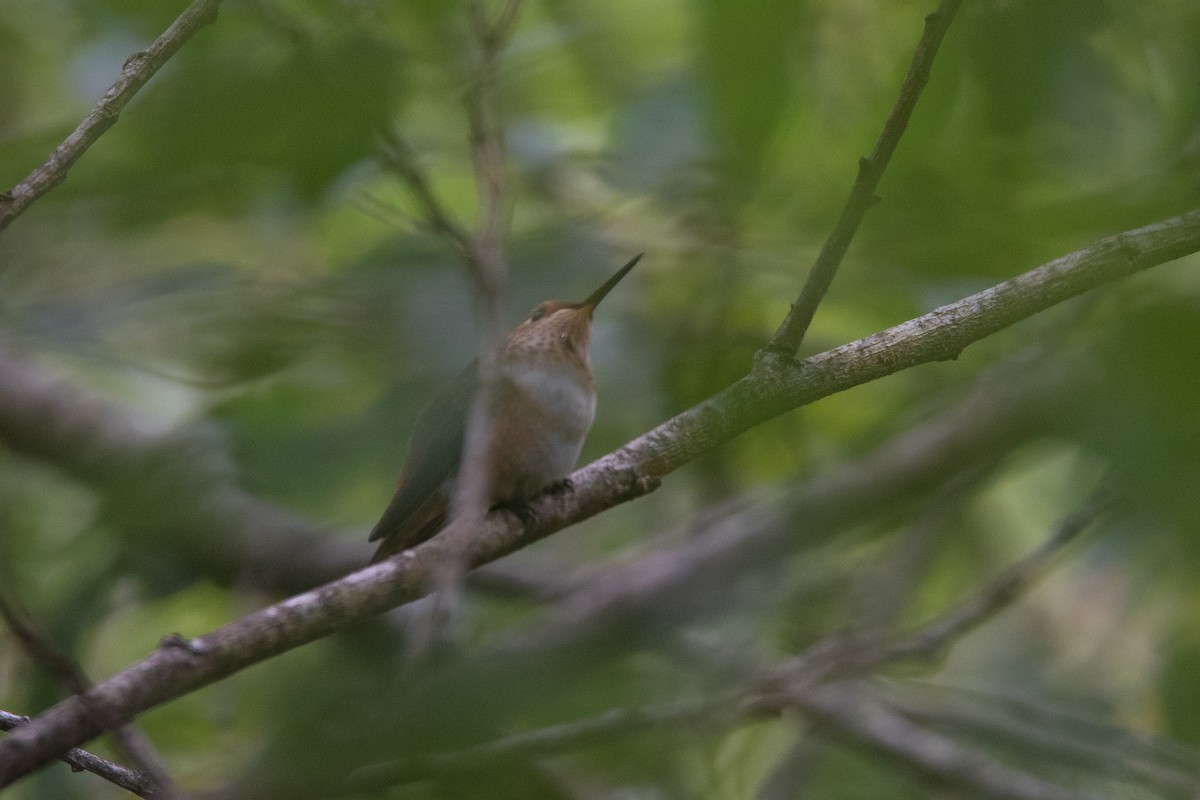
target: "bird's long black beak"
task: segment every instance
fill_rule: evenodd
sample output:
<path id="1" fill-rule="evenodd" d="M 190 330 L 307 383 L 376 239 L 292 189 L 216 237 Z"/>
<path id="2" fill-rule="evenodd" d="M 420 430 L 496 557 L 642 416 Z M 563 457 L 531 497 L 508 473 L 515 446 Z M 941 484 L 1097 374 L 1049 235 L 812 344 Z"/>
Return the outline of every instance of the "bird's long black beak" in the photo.
<path id="1" fill-rule="evenodd" d="M 579 306 L 594 309 L 601 301 L 615 286 L 638 262 L 645 253 L 641 253 L 634 257 L 624 266 L 586 299 Z"/>

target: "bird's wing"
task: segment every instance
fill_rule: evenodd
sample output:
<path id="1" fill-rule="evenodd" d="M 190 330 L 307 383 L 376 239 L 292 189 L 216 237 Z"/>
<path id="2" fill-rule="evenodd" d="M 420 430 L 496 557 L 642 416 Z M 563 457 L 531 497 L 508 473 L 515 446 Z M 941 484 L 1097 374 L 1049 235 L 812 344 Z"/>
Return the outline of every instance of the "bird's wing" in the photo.
<path id="1" fill-rule="evenodd" d="M 370 534 L 369 540 L 387 539 L 383 547 L 393 552 L 412 546 L 435 532 L 426 530 L 432 524 L 439 524 L 445 516 L 447 499 L 440 491 L 447 480 L 456 474 L 461 458 L 467 416 L 478 384 L 478 365 L 474 361 L 435 397 L 417 418 L 396 492 L 383 515 Z"/>

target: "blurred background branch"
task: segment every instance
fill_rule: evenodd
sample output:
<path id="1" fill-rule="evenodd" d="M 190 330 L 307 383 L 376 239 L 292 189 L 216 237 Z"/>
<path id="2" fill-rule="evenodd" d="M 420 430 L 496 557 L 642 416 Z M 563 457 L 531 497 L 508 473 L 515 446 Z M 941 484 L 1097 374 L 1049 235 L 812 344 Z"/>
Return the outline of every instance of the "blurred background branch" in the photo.
<path id="1" fill-rule="evenodd" d="M 612 709 L 598 716 L 515 735 L 458 752 L 431 754 L 413 762 L 383 764 L 357 771 L 350 781 L 359 790 L 475 771 L 487 773 L 515 758 L 579 749 L 634 732 L 685 726 L 710 730 L 752 724 L 795 707 L 857 743 L 878 750 L 939 783 L 958 785 L 990 798 L 1078 798 L 1087 796 L 1029 774 L 1018 772 L 905 719 L 879 702 L 865 686 L 856 687 L 847 679 L 870 674 L 898 661 L 927 658 L 931 650 L 954 646 L 970 627 L 978 625 L 1026 592 L 1045 569 L 1048 560 L 1092 522 L 1110 503 L 1095 495 L 1065 518 L 1044 544 L 1004 571 L 1002 576 L 987 583 L 977 595 L 914 631 L 888 643 L 876 632 L 864 638 L 835 635 L 811 645 L 794 658 L 763 670 L 747 664 L 739 686 L 705 699 L 660 708 Z M 491 663 L 494 652 L 480 659 Z"/>
<path id="2" fill-rule="evenodd" d="M 221 450 L 197 431 L 148 432 L 134 413 L 95 394 L 87 394 L 0 344 L 0 439 L 11 452 L 42 460 L 96 489 L 118 520 L 125 546 L 151 556 L 164 550 L 189 572 L 232 585 L 248 574 L 261 589 L 282 593 L 306 589 L 362 564 L 369 548 L 330 537 L 328 531 L 294 513 L 235 488 Z"/>

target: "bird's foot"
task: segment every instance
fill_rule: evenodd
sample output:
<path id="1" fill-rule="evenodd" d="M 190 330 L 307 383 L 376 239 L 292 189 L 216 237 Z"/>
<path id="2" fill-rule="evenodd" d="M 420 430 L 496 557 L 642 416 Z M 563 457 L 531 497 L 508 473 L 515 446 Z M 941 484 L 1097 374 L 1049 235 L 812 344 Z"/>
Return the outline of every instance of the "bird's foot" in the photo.
<path id="1" fill-rule="evenodd" d="M 556 496 L 573 491 L 575 487 L 573 482 L 568 476 L 547 486 L 543 491 L 547 494 Z"/>
<path id="2" fill-rule="evenodd" d="M 495 505 L 489 510 L 494 512 L 499 510 L 506 511 L 517 517 L 524 526 L 528 526 L 534 522 L 535 516 L 531 507 L 528 503 L 520 502 L 507 502 Z"/>
<path id="3" fill-rule="evenodd" d="M 523 525 L 528 526 L 535 521 L 536 516 L 529 502 L 510 501 L 496 504 L 490 508 L 489 512 L 502 510 L 510 513 L 517 517 Z M 545 487 L 541 492 L 554 497 L 574 490 L 574 485 L 570 478 L 564 478 Z"/>

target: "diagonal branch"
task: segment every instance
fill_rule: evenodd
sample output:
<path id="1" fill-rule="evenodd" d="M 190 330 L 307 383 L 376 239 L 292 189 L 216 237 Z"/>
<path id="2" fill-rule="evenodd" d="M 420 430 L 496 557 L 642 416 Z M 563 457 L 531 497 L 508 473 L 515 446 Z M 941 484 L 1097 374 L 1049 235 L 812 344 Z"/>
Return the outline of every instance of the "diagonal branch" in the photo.
<path id="1" fill-rule="evenodd" d="M 963 348 L 1025 318 L 1096 287 L 1200 249 L 1200 210 L 1101 240 L 991 288 L 874 335 L 801 361 L 764 353 L 751 373 L 725 390 L 572 475 L 575 491 L 533 501 L 534 522 L 524 528 L 508 515 L 493 515 L 474 528 L 453 522 L 441 535 L 403 554 L 251 614 L 196 639 L 167 642 L 147 658 L 91 688 L 87 703 L 75 696 L 61 702 L 0 742 L 0 787 L 100 733 L 103 727 L 91 708 L 101 708 L 117 725 L 151 708 L 273 656 L 322 637 L 425 594 L 435 566 L 456 552 L 467 552 L 471 567 L 487 563 L 599 512 L 652 490 L 664 475 L 749 428 L 793 408 L 916 365 L 955 357 Z"/>
<path id="2" fill-rule="evenodd" d="M 227 582 L 250 573 L 260 586 L 287 593 L 304 590 L 334 578 L 360 565 L 369 553 L 364 543 L 350 543 L 293 513 L 233 486 L 219 455 L 196 432 L 149 433 L 132 412 L 97 395 L 80 391 L 27 359 L 0 339 L 0 445 L 22 455 L 48 461 L 74 478 L 97 489 L 106 503 L 136 505 L 139 513 L 124 515 L 122 533 L 137 547 L 163 547 L 162 531 L 171 530 L 170 547 L 190 568 Z"/>
<path id="3" fill-rule="evenodd" d="M 465 749 L 375 765 L 361 769 L 352 774 L 348 782 L 355 792 L 378 791 L 397 784 L 441 776 L 459 776 L 472 772 L 486 772 L 523 757 L 543 755 L 586 746 L 624 733 L 685 727 L 690 730 L 715 729 L 745 721 L 743 691 L 712 699 L 633 709 L 614 708 L 595 716 L 516 734 Z"/>
<path id="4" fill-rule="evenodd" d="M 1108 491 L 1100 489 L 1061 521 L 1051 536 L 1038 548 L 986 585 L 983 591 L 907 638 L 893 644 L 881 655 L 883 660 L 896 660 L 931 656 L 966 633 L 1008 606 L 1045 572 L 1065 546 L 1074 540 L 1113 505 L 1114 499 Z"/>
<path id="5" fill-rule="evenodd" d="M 146 798 L 155 798 L 155 784 L 148 775 L 114 763 L 81 749 L 73 748 L 59 758 L 75 771 L 88 771 L 101 777 L 135 795 Z M 28 723 L 29 718 L 0 710 L 0 731 L 10 731 Z"/>
<path id="6" fill-rule="evenodd" d="M 471 272 L 476 273 L 481 269 L 475 262 L 476 254 L 471 235 L 463 226 L 445 207 L 436 194 L 428 177 L 418 164 L 416 155 L 409 143 L 390 131 L 380 133 L 381 142 L 379 156 L 385 167 L 393 173 L 407 188 L 419 207 L 429 230 L 443 239 L 455 254 L 465 262 Z"/>
<path id="7" fill-rule="evenodd" d="M 996 800 L 1084 800 L 1092 795 L 1049 782 L 1037 776 L 1004 764 L 983 752 L 916 724 L 872 697 L 860 687 L 848 684 L 835 684 L 812 690 L 799 690 L 792 693 L 792 703 L 804 714 L 832 733 L 853 743 L 871 750 L 928 780 L 962 787 L 971 791 L 971 796 Z"/>
<path id="8" fill-rule="evenodd" d="M 580 645 L 594 647 L 597 640 L 639 641 L 639 637 L 727 608 L 742 576 L 756 574 L 806 548 L 815 547 L 900 502 L 916 502 L 961 472 L 964 463 L 980 466 L 994 463 L 1045 428 L 1046 420 L 1062 408 L 1062 398 L 1085 381 L 1059 364 L 1032 371 L 1023 359 L 983 376 L 964 399 L 878 446 L 866 456 L 828 470 L 773 503 L 761 503 L 720 516 L 688 534 L 684 541 L 596 571 L 577 589 L 525 623 L 511 629 L 475 655 L 490 663 L 511 657 L 536 659 Z M 804 530 L 797 533 L 794 520 L 805 520 Z"/>
<path id="9" fill-rule="evenodd" d="M 75 694 L 84 693 L 92 683 L 72 658 L 57 647 L 46 631 L 31 618 L 28 612 L 0 587 L 0 617 L 33 661 L 53 676 L 66 691 Z M 165 769 L 158 754 L 151 743 L 131 724 L 112 729 L 112 736 L 124 754 L 140 771 L 150 785 L 150 793 L 164 800 L 175 800 L 184 797 Z"/>
<path id="10" fill-rule="evenodd" d="M 69 170 L 96 140 L 117 122 L 120 113 L 132 98 L 171 57 L 201 28 L 215 20 L 221 0 L 194 0 L 174 22 L 145 50 L 133 54 L 126 61 L 118 78 L 75 130 L 57 147 L 46 161 L 12 189 L 0 195 L 0 231 L 42 196 L 63 182 Z"/>
<path id="11" fill-rule="evenodd" d="M 49 673 L 67 692 L 74 693 L 84 692 L 90 683 L 73 660 L 54 645 L 48 634 L 29 618 L 28 613 L 7 595 L 4 589 L 0 587 L 0 618 L 33 662 Z"/>
<path id="12" fill-rule="evenodd" d="M 1089 714 L 1038 701 L 1019 698 L 1004 692 L 966 689 L 947 684 L 906 681 L 880 687 L 877 697 L 895 712 L 920 725 L 1011 752 L 1020 752 L 1028 759 L 1054 771 L 1067 765 L 1078 774 L 1100 776 L 1105 785 L 1120 782 L 1142 791 L 1145 796 L 1180 798 L 1200 797 L 1200 757 L 1186 745 L 1093 717 Z"/>
<path id="13" fill-rule="evenodd" d="M 870 155 L 860 160 L 858 176 L 840 215 L 811 270 L 799 296 L 769 344 L 770 349 L 779 353 L 791 355 L 796 353 L 811 322 L 817 307 L 826 293 L 843 258 L 865 214 L 878 200 L 875 191 L 904 132 L 920 95 L 929 78 L 933 60 L 962 0 L 943 0 L 938 9 L 926 18 L 925 29 L 897 98 L 886 120 L 880 135 Z"/>
<path id="14" fill-rule="evenodd" d="M 877 632 L 862 634 L 837 632 L 820 640 L 771 673 L 766 683 L 806 685 L 871 673 L 890 663 L 927 659 L 951 645 L 1020 598 L 1047 572 L 1063 549 L 1078 537 L 1112 507 L 1114 500 L 1106 490 L 1099 489 L 1062 519 L 1045 542 L 986 584 L 969 598 L 907 635 L 897 638 L 885 638 Z"/>

